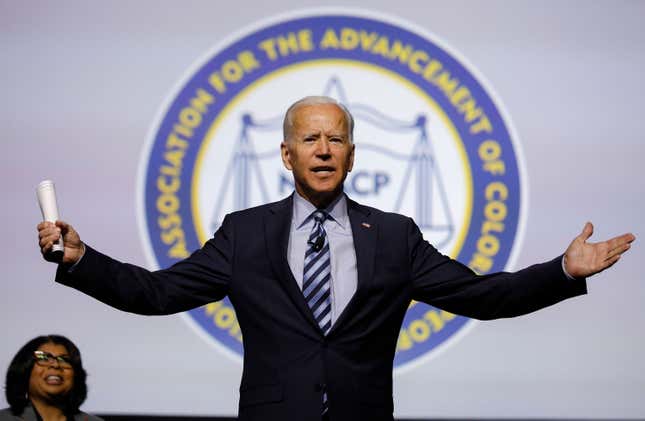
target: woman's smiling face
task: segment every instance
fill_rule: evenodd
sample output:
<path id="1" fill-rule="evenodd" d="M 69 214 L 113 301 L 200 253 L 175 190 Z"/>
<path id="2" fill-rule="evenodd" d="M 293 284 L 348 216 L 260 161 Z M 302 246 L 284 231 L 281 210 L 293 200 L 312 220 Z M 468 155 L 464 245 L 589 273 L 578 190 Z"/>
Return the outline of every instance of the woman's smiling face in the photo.
<path id="1" fill-rule="evenodd" d="M 74 370 L 71 364 L 60 362 L 56 357 L 70 357 L 67 349 L 62 345 L 51 343 L 45 343 L 37 349 L 41 351 L 54 357 L 55 358 L 36 360 L 31 372 L 29 384 L 29 398 L 39 400 L 51 401 L 66 395 L 73 389 L 74 383 Z"/>

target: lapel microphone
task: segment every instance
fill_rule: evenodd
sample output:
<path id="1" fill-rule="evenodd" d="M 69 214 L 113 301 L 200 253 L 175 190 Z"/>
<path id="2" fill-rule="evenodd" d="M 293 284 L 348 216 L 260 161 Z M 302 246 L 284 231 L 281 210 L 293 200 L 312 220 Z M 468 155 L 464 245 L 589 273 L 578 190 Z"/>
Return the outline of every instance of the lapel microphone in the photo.
<path id="1" fill-rule="evenodd" d="M 314 242 L 310 241 L 308 241 L 308 245 L 309 243 L 312 247 L 314 251 L 318 252 L 323 248 L 324 242 L 324 236 L 321 235 L 316 238 Z"/>

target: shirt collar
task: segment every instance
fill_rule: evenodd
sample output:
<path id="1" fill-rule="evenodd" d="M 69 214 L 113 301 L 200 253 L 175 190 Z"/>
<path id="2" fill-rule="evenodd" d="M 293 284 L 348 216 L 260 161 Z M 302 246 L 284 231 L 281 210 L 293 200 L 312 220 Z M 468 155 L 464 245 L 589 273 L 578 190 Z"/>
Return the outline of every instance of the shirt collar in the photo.
<path id="1" fill-rule="evenodd" d="M 296 191 L 294 192 L 293 209 L 293 220 L 292 222 L 297 230 L 305 228 L 309 224 L 312 219 L 312 214 L 317 208 Z M 345 194 L 341 193 L 325 210 L 329 216 L 329 220 L 339 227 L 343 230 L 347 229 L 349 225 L 349 220 L 347 212 L 347 200 Z"/>

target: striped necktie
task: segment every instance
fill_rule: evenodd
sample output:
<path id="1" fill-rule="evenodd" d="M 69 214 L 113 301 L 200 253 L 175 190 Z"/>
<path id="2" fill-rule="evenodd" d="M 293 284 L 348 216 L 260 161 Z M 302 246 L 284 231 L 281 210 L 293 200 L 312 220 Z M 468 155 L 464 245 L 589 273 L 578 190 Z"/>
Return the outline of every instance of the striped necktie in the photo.
<path id="1" fill-rule="evenodd" d="M 331 280 L 331 268 L 329 242 L 323 224 L 329 216 L 324 210 L 317 210 L 313 213 L 314 225 L 307 242 L 308 246 L 305 253 L 303 277 L 303 294 L 313 314 L 316 321 L 325 335 L 329 332 L 331 325 L 331 300 L 330 296 Z M 321 412 L 324 417 L 328 411 L 328 399 L 326 390 L 323 390 Z"/>
<path id="2" fill-rule="evenodd" d="M 331 327 L 331 300 L 330 296 L 331 280 L 331 275 L 330 252 L 328 239 L 323 225 L 324 221 L 328 218 L 328 214 L 322 210 L 318 210 L 313 213 L 314 225 L 307 242 L 308 246 L 305 253 L 303 279 L 303 294 L 318 324 L 325 335 L 328 333 Z"/>

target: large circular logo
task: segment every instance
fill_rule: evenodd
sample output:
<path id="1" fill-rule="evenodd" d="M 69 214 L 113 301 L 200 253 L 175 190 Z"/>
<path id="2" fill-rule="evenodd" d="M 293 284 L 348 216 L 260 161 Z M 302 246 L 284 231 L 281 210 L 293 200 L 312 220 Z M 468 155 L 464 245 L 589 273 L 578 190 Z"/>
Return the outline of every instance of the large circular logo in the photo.
<path id="1" fill-rule="evenodd" d="M 316 11 L 281 17 L 247 31 L 215 48 L 188 73 L 162 110 L 150 134 L 140 167 L 139 188 L 140 227 L 152 266 L 167 267 L 189 255 L 212 236 L 227 213 L 284 198 L 294 190 L 292 176 L 282 165 L 279 149 L 282 119 L 288 105 L 306 95 L 330 95 L 345 104 L 355 117 L 356 162 L 344 185 L 349 196 L 363 204 L 412 216 L 427 239 L 442 251 L 482 274 L 503 270 L 511 265 L 521 236 L 525 196 L 520 146 L 498 100 L 473 67 L 434 37 L 410 24 L 365 12 L 331 13 Z M 414 301 L 405 316 L 398 341 L 394 367 L 408 367 L 444 348 L 464 331 L 473 321 Z M 184 313 L 187 321 L 210 342 L 239 359 L 243 351 L 243 339 L 231 302 L 226 299 Z"/>

